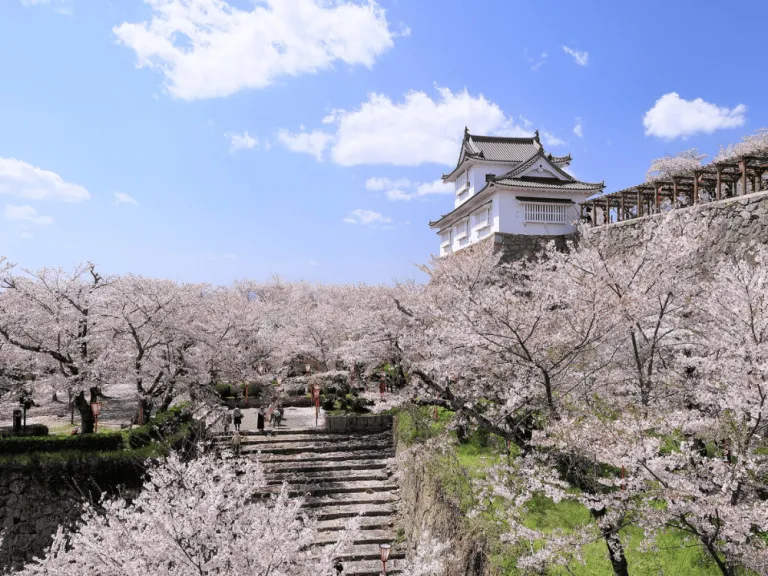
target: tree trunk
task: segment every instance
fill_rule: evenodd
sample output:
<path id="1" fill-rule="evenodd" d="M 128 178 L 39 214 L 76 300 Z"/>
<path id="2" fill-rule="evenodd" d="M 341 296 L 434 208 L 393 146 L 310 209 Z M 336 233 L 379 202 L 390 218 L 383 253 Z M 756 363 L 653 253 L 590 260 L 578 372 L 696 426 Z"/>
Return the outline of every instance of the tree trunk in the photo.
<path id="1" fill-rule="evenodd" d="M 146 424 L 151 418 L 154 405 L 154 399 L 151 397 L 143 397 L 139 399 L 137 412 L 134 418 L 134 423 L 141 425 Z"/>
<path id="2" fill-rule="evenodd" d="M 85 392 L 81 391 L 75 398 L 73 405 L 77 408 L 80 413 L 81 421 L 81 434 L 89 434 L 94 432 L 94 420 L 92 410 L 90 404 L 85 397 Z"/>
<path id="3" fill-rule="evenodd" d="M 609 553 L 609 557 L 613 570 L 614 576 L 629 576 L 628 565 L 616 527 L 607 523 L 602 523 L 599 521 L 606 513 L 606 508 L 600 510 L 590 509 L 591 514 L 595 519 L 606 543 Z"/>

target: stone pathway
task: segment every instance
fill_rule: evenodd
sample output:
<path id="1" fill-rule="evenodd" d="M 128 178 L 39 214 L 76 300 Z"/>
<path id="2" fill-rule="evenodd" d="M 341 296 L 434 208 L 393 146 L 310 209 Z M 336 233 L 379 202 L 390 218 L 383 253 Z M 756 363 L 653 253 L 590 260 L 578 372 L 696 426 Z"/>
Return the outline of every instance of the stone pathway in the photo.
<path id="1" fill-rule="evenodd" d="M 394 456 L 394 440 L 392 431 L 375 434 L 329 434 L 322 426 L 315 426 L 314 408 L 287 408 L 285 423 L 274 436 L 265 436 L 247 432 L 256 429 L 255 410 L 245 410 L 241 431 L 246 433 L 242 446 L 243 457 L 254 457 L 259 454 L 267 477 L 267 492 L 277 492 L 284 481 L 288 483 L 290 495 L 305 496 L 307 512 L 318 520 L 318 535 L 314 545 L 318 547 L 334 543 L 347 522 L 356 515 L 361 517 L 361 531 L 351 550 L 339 557 L 348 576 L 379 576 L 382 572 L 379 544 L 386 543 L 393 544 L 396 536 L 399 495 L 398 485 L 393 481 L 389 459 Z M 387 574 L 401 574 L 404 555 L 393 546 L 387 566 Z"/>

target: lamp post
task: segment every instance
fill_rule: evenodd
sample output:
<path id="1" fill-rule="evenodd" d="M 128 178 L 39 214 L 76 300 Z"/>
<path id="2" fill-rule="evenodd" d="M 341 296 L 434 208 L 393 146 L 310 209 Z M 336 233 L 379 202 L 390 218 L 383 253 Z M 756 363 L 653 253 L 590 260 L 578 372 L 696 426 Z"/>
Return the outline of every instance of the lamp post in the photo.
<path id="1" fill-rule="evenodd" d="M 102 402 L 91 402 L 91 409 L 94 419 L 94 433 L 97 433 L 98 429 L 98 417 L 101 411 L 102 406 Z"/>
<path id="2" fill-rule="evenodd" d="M 305 372 L 307 373 L 311 373 L 311 365 L 309 364 L 305 364 Z"/>
<path id="3" fill-rule="evenodd" d="M 386 564 L 389 556 L 391 545 L 387 544 L 380 544 L 380 557 L 383 564 L 383 571 L 385 576 L 387 575 Z"/>
<path id="4" fill-rule="evenodd" d="M 315 405 L 316 411 L 316 426 L 318 426 L 319 418 L 320 396 L 320 388 L 318 384 L 313 384 L 312 389 L 312 397 Z"/>

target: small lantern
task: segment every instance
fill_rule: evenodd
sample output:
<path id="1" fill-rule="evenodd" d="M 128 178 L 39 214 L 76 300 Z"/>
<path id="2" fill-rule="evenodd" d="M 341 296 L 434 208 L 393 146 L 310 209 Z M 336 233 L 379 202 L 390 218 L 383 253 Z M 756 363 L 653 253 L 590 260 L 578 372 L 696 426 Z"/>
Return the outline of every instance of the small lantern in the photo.
<path id="1" fill-rule="evenodd" d="M 102 406 L 102 402 L 91 402 L 91 408 L 94 419 L 94 433 L 98 432 L 98 417 L 100 414 Z"/>
<path id="2" fill-rule="evenodd" d="M 311 365 L 309 364 L 305 364 L 305 370 L 308 374 L 311 370 Z"/>
<path id="3" fill-rule="evenodd" d="M 259 374 L 263 374 L 264 372 L 264 366 L 260 364 L 257 369 Z"/>
<path id="4" fill-rule="evenodd" d="M 390 553 L 391 545 L 387 544 L 380 544 L 380 557 L 383 564 L 384 573 L 386 576 L 386 564 Z"/>

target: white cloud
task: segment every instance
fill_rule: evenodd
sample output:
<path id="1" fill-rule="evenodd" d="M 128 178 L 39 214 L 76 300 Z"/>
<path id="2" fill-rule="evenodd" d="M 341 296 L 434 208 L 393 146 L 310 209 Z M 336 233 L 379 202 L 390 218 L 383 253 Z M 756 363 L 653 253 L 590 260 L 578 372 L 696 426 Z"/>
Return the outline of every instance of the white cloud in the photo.
<path id="1" fill-rule="evenodd" d="M 148 67 L 164 74 L 167 91 L 174 97 L 188 100 L 229 96 L 241 90 L 263 88 L 282 77 L 313 73 L 332 67 L 335 62 L 371 67 L 379 56 L 393 45 L 393 38 L 399 35 L 391 31 L 383 9 L 373 0 L 366 2 L 310 0 L 275 1 L 259 2 L 249 10 L 239 9 L 222 0 L 144 0 L 151 6 L 152 14 L 150 21 L 120 24 L 112 29 L 119 41 L 135 51 L 138 67 Z"/>
<path id="2" fill-rule="evenodd" d="M 545 146 L 557 147 L 566 145 L 567 141 L 563 140 L 552 133 L 542 129 L 541 132 L 541 138 Z"/>
<path id="3" fill-rule="evenodd" d="M 584 137 L 583 136 L 583 125 L 582 120 L 579 116 L 575 120 L 575 125 L 573 129 L 573 133 L 580 138 Z"/>
<path id="4" fill-rule="evenodd" d="M 443 183 L 442 179 L 437 179 L 431 182 L 421 184 L 417 187 L 416 194 L 417 196 L 421 196 L 437 194 L 448 194 L 454 192 L 454 185 L 451 183 Z"/>
<path id="5" fill-rule="evenodd" d="M 653 107 L 645 113 L 643 120 L 646 135 L 654 136 L 665 139 L 685 138 L 697 134 L 710 134 L 717 130 L 742 126 L 745 122 L 746 105 L 740 104 L 731 109 L 706 102 L 700 98 L 690 101 L 683 99 L 675 92 L 671 92 L 658 99 Z"/>
<path id="6" fill-rule="evenodd" d="M 575 62 L 580 66 L 586 66 L 588 62 L 588 52 L 580 52 L 567 46 L 562 46 L 563 51 L 573 57 Z"/>
<path id="7" fill-rule="evenodd" d="M 228 133 L 224 136 L 230 139 L 230 151 L 242 150 L 243 149 L 253 149 L 259 144 L 258 139 L 251 136 L 246 131 L 241 134 L 235 133 Z"/>
<path id="8" fill-rule="evenodd" d="M 48 216 L 39 215 L 34 207 L 27 205 L 7 205 L 4 212 L 5 218 L 9 220 L 30 222 L 31 223 L 39 225 L 51 225 L 54 221 L 52 217 Z"/>
<path id="9" fill-rule="evenodd" d="M 319 266 L 319 264 L 316 260 L 312 259 L 309 259 L 308 262 L 309 266 L 315 267 Z"/>
<path id="10" fill-rule="evenodd" d="M 531 135 L 528 131 L 515 124 L 513 118 L 506 116 L 499 106 L 480 95 L 472 96 L 465 90 L 454 93 L 450 89 L 438 87 L 436 99 L 421 91 L 412 91 L 406 94 L 404 101 L 395 103 L 385 95 L 373 94 L 357 109 L 350 111 L 338 110 L 325 118 L 326 124 L 335 126 L 336 133 L 314 131 L 318 146 L 309 152 L 321 157 L 316 148 L 329 146 L 331 159 L 344 167 L 364 164 L 389 164 L 413 166 L 428 162 L 450 165 L 455 163 L 464 127 L 469 126 L 474 133 L 502 135 Z M 283 143 L 291 150 L 308 151 L 287 137 Z M 284 136 L 311 136 L 306 133 L 294 135 L 284 131 Z"/>
<path id="11" fill-rule="evenodd" d="M 548 56 L 546 52 L 542 52 L 538 60 L 529 59 L 532 63 L 531 68 L 533 71 L 537 71 L 540 68 L 547 62 Z"/>
<path id="12" fill-rule="evenodd" d="M 394 181 L 387 178 L 372 177 L 367 179 L 365 183 L 366 190 L 385 190 L 400 187 L 411 187 L 411 182 L 407 179 L 399 179 Z"/>
<path id="13" fill-rule="evenodd" d="M 415 194 L 404 191 L 398 188 L 390 189 L 385 192 L 387 199 L 393 201 L 409 201 L 415 197 Z"/>
<path id="14" fill-rule="evenodd" d="M 114 192 L 113 194 L 115 199 L 113 204 L 127 204 L 138 205 L 137 201 L 133 197 L 126 193 L 120 192 Z"/>
<path id="15" fill-rule="evenodd" d="M 421 197 L 438 194 L 449 194 L 454 192 L 454 185 L 442 183 L 442 179 L 438 179 L 431 182 L 424 183 L 412 182 L 407 179 L 399 179 L 394 181 L 387 178 L 375 178 L 369 178 L 366 182 L 366 188 L 370 190 L 384 190 L 388 199 L 394 201 L 409 201 L 417 197 Z"/>
<path id="16" fill-rule="evenodd" d="M 68 202 L 79 202 L 90 198 L 89 192 L 82 186 L 66 182 L 56 173 L 38 168 L 16 159 L 0 158 L 0 195 L 8 195 L 36 200 L 58 200 Z"/>
<path id="17" fill-rule="evenodd" d="M 303 132 L 293 133 L 286 130 L 281 130 L 276 134 L 277 140 L 290 151 L 306 153 L 312 155 L 319 161 L 323 161 L 324 151 L 333 138 L 333 136 L 320 130 L 315 130 L 311 132 Z"/>
<path id="18" fill-rule="evenodd" d="M 381 213 L 369 210 L 361 209 L 354 209 L 348 216 L 343 219 L 344 222 L 352 224 L 372 225 L 381 224 L 388 224 L 392 222 L 391 218 L 382 215 Z"/>

